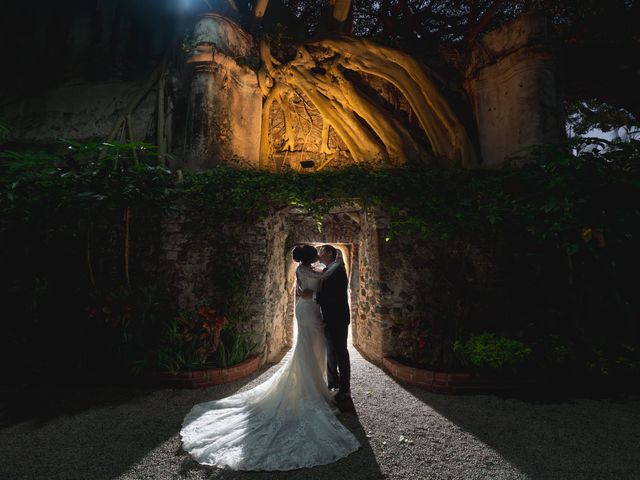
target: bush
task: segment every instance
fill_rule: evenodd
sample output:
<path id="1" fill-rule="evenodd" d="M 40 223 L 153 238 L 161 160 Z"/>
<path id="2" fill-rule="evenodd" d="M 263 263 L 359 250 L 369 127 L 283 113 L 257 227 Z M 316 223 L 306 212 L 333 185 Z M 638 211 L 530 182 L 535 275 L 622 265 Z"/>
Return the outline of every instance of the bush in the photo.
<path id="1" fill-rule="evenodd" d="M 220 346 L 221 332 L 228 320 L 216 310 L 208 306 L 203 306 L 198 309 L 197 314 L 190 314 L 183 312 L 174 320 L 166 324 L 165 328 L 160 337 L 160 344 L 157 356 L 157 367 L 162 371 L 176 372 L 183 370 L 196 370 L 214 366 L 214 355 Z"/>
<path id="2" fill-rule="evenodd" d="M 247 358 L 256 345 L 251 342 L 250 338 L 247 334 L 240 331 L 241 319 L 236 319 L 232 318 L 222 331 L 218 348 L 215 355 L 217 365 L 224 368 L 241 362 Z"/>
<path id="3" fill-rule="evenodd" d="M 468 359 L 469 363 L 481 369 L 498 370 L 502 370 L 509 369 L 514 370 L 528 360 L 533 350 L 519 341 L 499 336 L 493 333 L 484 333 L 477 336 L 472 337 L 463 343 L 457 341 L 454 346 L 454 350 L 461 353 Z"/>
<path id="4" fill-rule="evenodd" d="M 205 306 L 199 309 L 197 316 L 182 313 L 173 321 L 168 323 L 165 330 L 161 336 L 160 346 L 157 352 L 157 368 L 161 371 L 175 372 L 180 371 L 189 371 L 220 367 L 224 368 L 243 362 L 255 347 L 246 333 L 241 332 L 242 324 L 244 319 L 240 317 L 232 317 L 228 319 L 222 316 L 214 309 Z"/>

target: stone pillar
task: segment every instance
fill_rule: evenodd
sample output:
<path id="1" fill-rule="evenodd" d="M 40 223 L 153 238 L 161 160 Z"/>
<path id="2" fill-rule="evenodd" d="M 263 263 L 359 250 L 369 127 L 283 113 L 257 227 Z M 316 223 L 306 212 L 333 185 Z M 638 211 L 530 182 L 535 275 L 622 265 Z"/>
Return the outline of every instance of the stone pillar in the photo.
<path id="1" fill-rule="evenodd" d="M 548 24 L 540 14 L 530 13 L 485 35 L 474 49 L 467 74 L 466 87 L 470 96 L 476 119 L 483 166 L 489 168 L 496 167 L 508 160 L 525 161 L 532 156 L 521 150 L 529 146 L 554 143 L 564 139 L 563 117 L 555 76 Z"/>
<path id="2" fill-rule="evenodd" d="M 357 313 L 352 318 L 353 344 L 367 360 L 379 364 L 387 353 L 386 348 L 387 339 L 385 337 L 390 334 L 389 327 L 390 311 L 385 296 L 387 290 L 386 279 L 382 277 L 382 262 L 380 254 L 380 248 L 389 227 L 388 218 L 373 213 L 362 213 L 360 241 L 358 247 L 359 253 L 358 272 Z"/>
<path id="3" fill-rule="evenodd" d="M 193 34 L 194 47 L 186 62 L 193 68 L 188 97 L 185 168 L 192 170 L 204 169 L 219 164 L 258 166 L 259 155 L 262 97 L 258 84 L 256 72 L 247 66 L 255 54 L 251 36 L 235 23 L 223 16 L 215 14 L 205 14 L 196 23 Z"/>

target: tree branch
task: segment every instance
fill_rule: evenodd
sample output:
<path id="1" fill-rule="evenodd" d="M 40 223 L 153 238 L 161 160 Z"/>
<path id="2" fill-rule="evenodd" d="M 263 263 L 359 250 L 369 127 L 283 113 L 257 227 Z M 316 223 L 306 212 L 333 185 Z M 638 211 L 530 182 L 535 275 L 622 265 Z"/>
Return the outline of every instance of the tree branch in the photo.
<path id="1" fill-rule="evenodd" d="M 498 9 L 504 2 L 504 0 L 495 0 L 491 6 L 472 27 L 468 30 L 463 39 L 463 43 L 468 46 L 472 43 L 475 39 L 486 27 L 490 21 L 495 15 Z"/>

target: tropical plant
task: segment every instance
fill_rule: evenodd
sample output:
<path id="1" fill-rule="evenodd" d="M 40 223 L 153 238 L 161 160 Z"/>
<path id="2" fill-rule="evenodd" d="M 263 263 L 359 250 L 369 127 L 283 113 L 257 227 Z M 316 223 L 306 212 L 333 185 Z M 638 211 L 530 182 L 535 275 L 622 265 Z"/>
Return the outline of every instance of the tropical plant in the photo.
<path id="1" fill-rule="evenodd" d="M 465 366 L 465 358 L 454 350 L 454 339 L 437 328 L 432 321 L 421 318 L 405 318 L 396 314 L 392 319 L 392 327 L 393 337 L 396 341 L 396 347 L 399 359 L 414 366 L 436 370 L 456 371 Z"/>
<path id="2" fill-rule="evenodd" d="M 255 343 L 251 341 L 250 336 L 246 333 L 241 332 L 237 324 L 231 323 L 223 329 L 220 341 L 219 347 L 216 352 L 216 363 L 220 366 L 225 368 L 241 362 L 246 359 L 255 347 Z"/>
<path id="3" fill-rule="evenodd" d="M 157 364 L 161 370 L 172 372 L 183 370 L 193 370 L 212 366 L 216 363 L 213 356 L 220 344 L 220 335 L 223 328 L 227 323 L 226 318 L 217 311 L 209 306 L 201 306 L 195 315 L 183 311 L 174 319 L 166 324 L 160 339 L 160 345 Z"/>
<path id="4" fill-rule="evenodd" d="M 0 142 L 7 138 L 11 130 L 9 123 L 4 120 L 5 119 L 0 118 Z"/>
<path id="5" fill-rule="evenodd" d="M 134 307 L 131 293 L 125 287 L 121 286 L 100 300 L 98 305 L 86 307 L 87 317 L 90 319 L 95 319 L 107 325 L 111 328 L 120 330 L 126 338 L 127 328 L 134 317 Z"/>
<path id="6" fill-rule="evenodd" d="M 526 362 L 532 353 L 532 349 L 519 341 L 499 336 L 494 333 L 484 333 L 470 338 L 465 342 L 456 342 L 454 346 L 454 351 L 462 353 L 468 360 L 471 365 L 483 370 L 514 370 Z"/>

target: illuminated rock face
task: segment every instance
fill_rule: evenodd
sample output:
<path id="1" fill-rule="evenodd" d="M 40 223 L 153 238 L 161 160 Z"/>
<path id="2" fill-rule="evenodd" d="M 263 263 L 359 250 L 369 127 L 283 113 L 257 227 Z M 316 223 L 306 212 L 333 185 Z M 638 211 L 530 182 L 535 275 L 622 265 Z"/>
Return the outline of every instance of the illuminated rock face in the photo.
<path id="1" fill-rule="evenodd" d="M 225 17 L 214 14 L 209 14 L 199 19 L 194 28 L 194 45 L 187 62 L 192 69 L 188 98 L 185 155 L 185 169 L 202 169 L 223 163 L 254 166 L 258 165 L 262 99 L 255 71 L 250 67 L 253 44 L 251 36 L 235 23 Z"/>
<path id="2" fill-rule="evenodd" d="M 159 80 L 147 86 L 154 73 L 105 81 L 76 81 L 48 90 L 37 90 L 4 106 L 2 116 L 14 127 L 8 140 L 20 142 L 47 142 L 62 137 L 75 140 L 104 140 L 114 131 L 113 141 L 127 141 L 126 131 L 115 127 L 122 115 L 128 113 L 130 101 L 142 95 L 130 114 L 133 140 L 162 145 L 159 129 L 165 132 L 171 167 L 202 171 L 218 164 L 268 169 L 273 171 L 339 169 L 355 163 L 372 167 L 420 166 L 434 161 L 467 167 L 497 167 L 510 158 L 529 159 L 519 153 L 526 146 L 553 143 L 563 139 L 564 131 L 548 33 L 544 21 L 533 15 L 524 16 L 484 36 L 473 53 L 464 81 L 471 108 L 465 111 L 462 89 L 450 88 L 461 94 L 455 103 L 441 91 L 444 82 L 408 54 L 361 38 L 339 35 L 311 40 L 294 46 L 298 54 L 289 57 L 262 41 L 260 48 L 246 31 L 224 15 L 208 14 L 198 17 L 190 34 L 190 51 L 186 57 L 170 50 L 168 64 L 160 77 L 167 95 L 157 95 Z M 83 12 L 70 38 L 70 62 L 91 52 L 90 17 Z M 139 45 L 141 51 L 158 52 L 164 44 L 149 40 Z M 121 57 L 106 62 L 105 69 L 120 71 Z M 118 52 L 123 46 L 115 39 L 103 47 Z M 154 121 L 163 111 L 166 124 Z M 154 66 L 159 59 L 152 55 Z"/>
<path id="3" fill-rule="evenodd" d="M 293 344 L 295 264 L 289 254 L 296 244 L 306 243 L 318 246 L 329 242 L 341 250 L 350 280 L 349 284 L 352 342 L 367 359 L 379 364 L 388 355 L 401 357 L 417 345 L 414 325 L 430 326 L 436 336 L 443 325 L 459 325 L 473 317 L 477 321 L 500 318 L 504 313 L 504 277 L 497 258 L 499 249 L 480 241 L 443 241 L 404 237 L 388 242 L 389 220 L 382 212 L 367 212 L 359 205 L 346 205 L 335 208 L 323 218 L 322 231 L 318 230 L 316 222 L 304 209 L 284 208 L 256 222 L 231 222 L 218 229 L 235 240 L 222 255 L 242 260 L 242 289 L 235 307 L 243 323 L 242 329 L 256 346 L 255 352 L 268 361 L 276 361 L 281 350 Z M 176 301 L 180 311 L 195 311 L 204 299 L 217 299 L 215 278 L 219 277 L 214 260 L 221 255 L 211 232 L 204 229 L 200 212 L 171 210 L 162 220 L 158 254 L 151 257 L 165 296 Z"/>
<path id="4" fill-rule="evenodd" d="M 140 87 L 136 82 L 122 81 L 118 82 L 83 83 L 76 85 L 64 85 L 30 98 L 21 99 L 3 108 L 2 115 L 9 121 L 13 128 L 9 140 L 26 143 L 55 141 L 60 138 L 82 141 L 90 139 L 105 139 L 112 128 L 121 112 L 125 110 L 131 98 Z M 134 139 L 140 141 L 147 141 L 154 136 L 154 124 L 148 121 L 156 115 L 155 98 L 149 94 L 132 114 L 132 127 Z"/>
<path id="5" fill-rule="evenodd" d="M 475 51 L 467 75 L 467 83 L 477 125 L 483 166 L 495 167 L 510 159 L 525 161 L 532 156 L 523 150 L 530 146 L 555 143 L 563 138 L 561 103 L 557 91 L 549 34 L 545 21 L 537 15 L 526 15 L 484 36 Z"/>
<path id="6" fill-rule="evenodd" d="M 283 209 L 256 223 L 244 222 L 226 224 L 223 230 L 234 237 L 233 251 L 224 253 L 245 260 L 247 271 L 243 281 L 242 298 L 237 305 L 245 321 L 243 328 L 257 347 L 254 351 L 269 361 L 275 361 L 283 348 L 293 344 L 295 263 L 291 258 L 291 251 L 296 244 L 307 243 L 318 245 L 330 243 L 340 248 L 345 259 L 350 279 L 350 294 L 352 341 L 367 358 L 377 362 L 392 352 L 393 344 L 391 313 L 399 308 L 398 304 L 417 297 L 414 290 L 396 289 L 393 283 L 380 282 L 380 271 L 392 270 L 398 256 L 380 257 L 379 252 L 388 227 L 385 220 L 366 214 L 360 206 L 343 206 L 335 209 L 324 218 L 322 233 L 318 230 L 316 222 L 306 211 L 291 208 Z M 198 212 L 185 211 L 178 214 L 173 212 L 162 221 L 159 277 L 168 297 L 176 299 L 180 310 L 191 311 L 198 306 L 203 298 L 215 298 L 215 274 L 212 259 L 219 255 L 209 233 L 199 227 Z M 401 294 L 406 298 L 395 298 Z"/>

